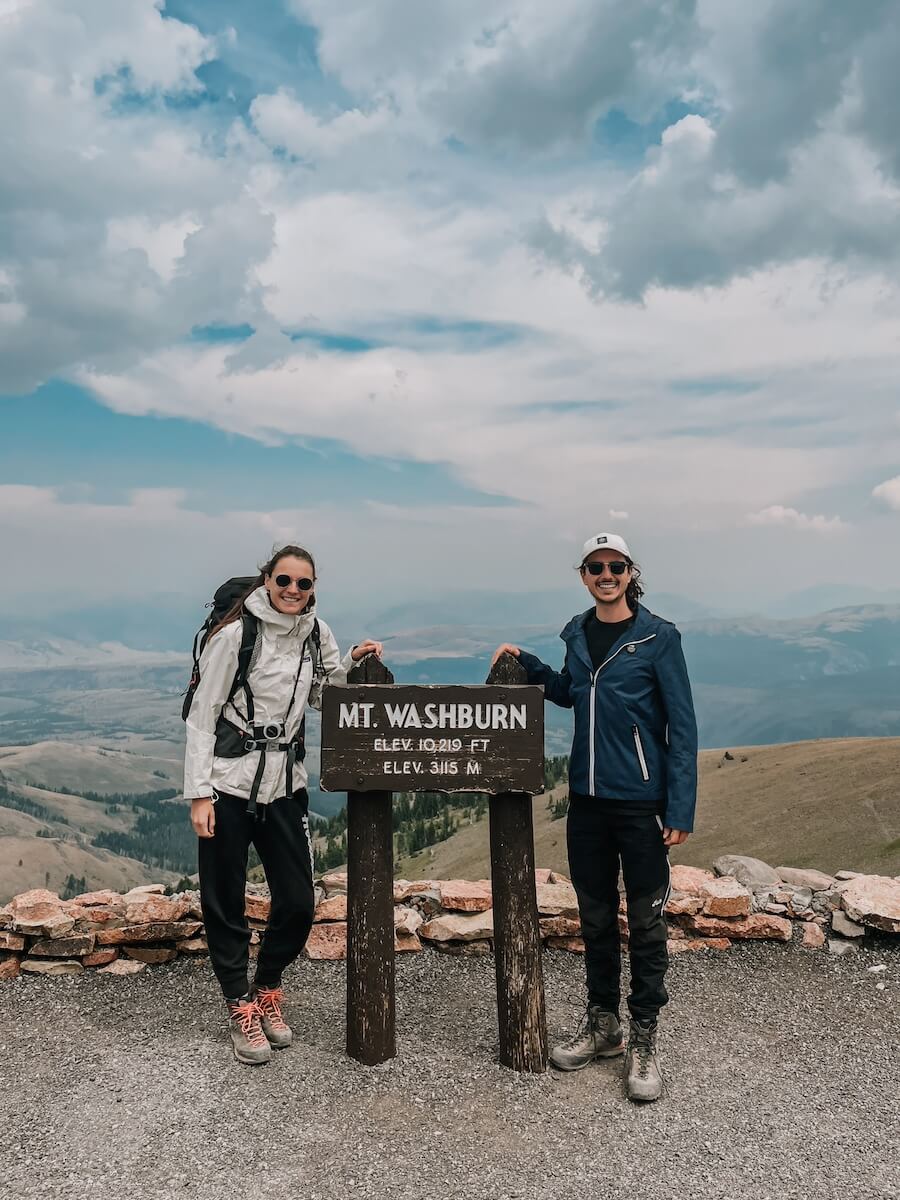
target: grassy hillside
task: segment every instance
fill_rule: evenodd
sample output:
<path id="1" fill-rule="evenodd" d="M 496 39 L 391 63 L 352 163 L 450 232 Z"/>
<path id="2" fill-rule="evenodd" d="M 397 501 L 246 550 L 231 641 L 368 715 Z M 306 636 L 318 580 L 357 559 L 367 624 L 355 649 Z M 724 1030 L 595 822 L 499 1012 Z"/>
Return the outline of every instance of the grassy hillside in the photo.
<path id="1" fill-rule="evenodd" d="M 707 867 L 720 854 L 734 852 L 759 857 L 773 865 L 813 866 L 828 872 L 844 868 L 888 874 L 900 873 L 900 738 L 827 740 L 763 747 L 731 748 L 732 761 L 724 761 L 722 751 L 703 751 L 700 756 L 700 778 L 696 830 L 686 844 L 672 852 L 672 861 Z M 396 863 L 396 876 L 408 878 L 447 877 L 482 878 L 489 874 L 488 826 L 486 820 L 457 831 L 449 840 Z M 566 872 L 565 819 L 551 820 L 547 795 L 533 799 L 536 857 L 538 865 Z M 566 794 L 563 786 L 551 795 Z"/>

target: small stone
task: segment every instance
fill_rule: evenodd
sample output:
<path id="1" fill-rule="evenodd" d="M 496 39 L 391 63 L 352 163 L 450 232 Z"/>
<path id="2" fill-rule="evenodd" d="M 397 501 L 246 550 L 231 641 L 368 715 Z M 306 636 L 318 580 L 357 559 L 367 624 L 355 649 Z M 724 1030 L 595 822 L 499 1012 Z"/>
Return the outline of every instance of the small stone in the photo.
<path id="1" fill-rule="evenodd" d="M 536 886 L 537 906 L 540 914 L 546 916 L 565 916 L 574 918 L 579 916 L 577 897 L 574 889 L 570 883 L 553 883 Z"/>
<path id="2" fill-rule="evenodd" d="M 466 913 L 445 913 L 422 925 L 419 931 L 419 937 L 435 942 L 482 940 L 492 938 L 494 934 L 492 909 L 486 912 Z"/>
<path id="3" fill-rule="evenodd" d="M 790 912 L 798 916 L 809 911 L 812 902 L 813 892 L 807 887 L 798 887 L 787 902 L 787 906 Z"/>
<path id="4" fill-rule="evenodd" d="M 785 904 L 775 903 L 769 903 L 765 905 L 764 911 L 771 914 L 778 915 L 787 913 L 787 907 Z"/>
<path id="5" fill-rule="evenodd" d="M 682 864 L 676 864 L 671 867 L 671 886 L 673 891 L 689 896 L 699 896 L 701 886 L 715 878 L 714 873 L 708 870 L 689 866 Z"/>
<path id="6" fill-rule="evenodd" d="M 193 938 L 189 938 L 179 941 L 176 948 L 181 953 L 192 955 L 204 954 L 208 952 L 208 944 L 205 937 L 197 937 Z"/>
<path id="7" fill-rule="evenodd" d="M 890 877 L 873 875 L 860 875 L 850 881 L 841 898 L 842 907 L 852 919 L 868 926 L 892 933 L 900 933 L 900 882 Z"/>
<path id="8" fill-rule="evenodd" d="M 747 856 L 725 854 L 714 860 L 713 867 L 717 875 L 725 875 L 734 876 L 739 882 L 752 891 L 775 887 L 779 884 L 780 878 L 773 868 L 761 860 Z"/>
<path id="9" fill-rule="evenodd" d="M 887 969 L 886 964 L 881 963 L 869 967 L 867 970 L 868 973 L 877 974 L 885 972 Z"/>
<path id="10" fill-rule="evenodd" d="M 260 922 L 267 922 L 269 918 L 271 909 L 271 901 L 270 897 L 260 896 L 249 892 L 245 894 L 245 914 L 247 917 Z"/>
<path id="11" fill-rule="evenodd" d="M 119 954 L 118 950 L 112 947 L 92 951 L 81 959 L 82 963 L 86 968 L 90 968 L 104 966 L 117 960 Z"/>
<path id="12" fill-rule="evenodd" d="M 119 958 L 105 966 L 99 968 L 98 973 L 107 973 L 120 976 L 132 975 L 137 973 L 146 969 L 147 964 L 143 962 Z"/>
<path id="13" fill-rule="evenodd" d="M 713 916 L 745 916 L 751 913 L 751 893 L 733 877 L 726 876 L 710 880 L 701 885 L 698 896 L 703 902 L 703 911 Z"/>
<path id="14" fill-rule="evenodd" d="M 320 881 L 326 892 L 326 896 L 330 896 L 338 893 L 346 893 L 348 885 L 348 875 L 345 870 L 344 872 L 330 872 L 323 876 Z"/>
<path id="15" fill-rule="evenodd" d="M 837 956 L 844 956 L 848 954 L 857 952 L 859 948 L 857 943 L 833 938 L 828 938 L 828 949 L 830 954 Z"/>
<path id="16" fill-rule="evenodd" d="M 442 909 L 440 894 L 437 884 L 423 881 L 405 889 L 401 898 L 405 903 L 420 913 L 426 918 L 440 913 Z"/>
<path id="17" fill-rule="evenodd" d="M 555 917 L 544 917 L 539 919 L 540 932 L 542 937 L 581 937 L 581 923 L 579 919 L 569 917 L 557 916 Z"/>
<path id="18" fill-rule="evenodd" d="M 316 960 L 336 960 L 345 959 L 347 955 L 347 926 L 345 922 L 330 922 L 314 925 L 312 929 L 304 950 L 306 957 Z"/>
<path id="19" fill-rule="evenodd" d="M 0 930 L 0 951 L 4 950 L 9 951 L 24 951 L 26 940 L 24 936 L 11 933 L 5 930 Z"/>
<path id="20" fill-rule="evenodd" d="M 315 910 L 314 920 L 318 922 L 329 921 L 347 921 L 347 894 L 337 894 L 329 898 L 322 900 Z"/>
<path id="21" fill-rule="evenodd" d="M 483 880 L 472 882 L 461 880 L 442 880 L 437 883 L 442 906 L 445 910 L 475 913 L 487 911 L 492 907 L 492 892 L 490 880 Z"/>
<path id="22" fill-rule="evenodd" d="M 713 937 L 709 938 L 698 938 L 681 940 L 675 939 L 669 939 L 667 947 L 669 954 L 677 954 L 707 949 L 721 951 L 729 949 L 731 945 L 730 939 L 723 937 Z"/>
<path id="23" fill-rule="evenodd" d="M 858 877 L 861 873 L 856 871 L 848 870 L 840 870 L 835 873 L 834 878 L 839 881 L 848 881 Z"/>
<path id="24" fill-rule="evenodd" d="M 582 937 L 578 936 L 551 936 L 546 939 L 546 946 L 551 949 L 559 950 L 574 953 L 585 953 L 585 944 Z"/>
<path id="25" fill-rule="evenodd" d="M 72 960 L 59 960 L 40 958 L 33 959 L 26 957 L 21 962 L 21 970 L 29 973 L 55 976 L 82 973 L 84 969 L 81 962 Z"/>
<path id="26" fill-rule="evenodd" d="M 865 927 L 861 924 L 850 919 L 844 911 L 840 910 L 835 910 L 831 915 L 831 926 L 834 933 L 846 938 L 856 938 L 863 937 L 865 932 Z"/>
<path id="27" fill-rule="evenodd" d="M 395 932 L 399 935 L 415 935 L 423 923 L 423 918 L 417 910 L 404 904 L 394 909 L 394 924 Z"/>
<path id="28" fill-rule="evenodd" d="M 876 990 L 880 990 L 881 991 L 885 990 L 886 984 L 882 981 L 878 981 L 875 985 Z"/>
<path id="29" fill-rule="evenodd" d="M 465 956 L 483 956 L 493 953 L 490 940 L 475 940 L 468 942 L 433 942 L 432 948 L 442 953 Z"/>
<path id="30" fill-rule="evenodd" d="M 122 951 L 127 958 L 143 963 L 157 965 L 173 961 L 177 956 L 177 949 L 169 947 L 129 946 L 123 946 Z"/>
<path id="31" fill-rule="evenodd" d="M 43 939 L 36 942 L 30 947 L 30 954 L 37 957 L 65 958 L 72 957 L 80 957 L 93 951 L 95 939 L 94 934 L 74 934 L 65 937 L 53 939 Z"/>
<path id="32" fill-rule="evenodd" d="M 410 952 L 421 951 L 423 948 L 420 940 L 416 934 L 395 928 L 395 952 Z"/>
<path id="33" fill-rule="evenodd" d="M 20 959 L 16 954 L 0 954 L 0 981 L 8 981 L 18 978 L 21 970 Z"/>
<path id="34" fill-rule="evenodd" d="M 825 946 L 826 940 L 824 931 L 819 925 L 810 923 L 803 926 L 802 941 L 801 943 L 803 947 L 811 949 L 820 949 Z"/>

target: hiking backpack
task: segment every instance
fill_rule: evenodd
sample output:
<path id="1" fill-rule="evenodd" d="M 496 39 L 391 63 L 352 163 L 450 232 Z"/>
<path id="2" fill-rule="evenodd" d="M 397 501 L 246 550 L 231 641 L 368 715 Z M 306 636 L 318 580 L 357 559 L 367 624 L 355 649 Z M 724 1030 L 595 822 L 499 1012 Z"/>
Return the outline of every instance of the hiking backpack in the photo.
<path id="1" fill-rule="evenodd" d="M 241 615 L 242 633 L 238 656 L 238 665 L 223 710 L 242 689 L 246 700 L 246 719 L 250 731 L 242 731 L 221 714 L 217 722 L 215 755 L 228 758 L 240 757 L 254 750 L 260 750 L 260 762 L 247 811 L 255 811 L 255 803 L 267 750 L 278 750 L 288 753 L 287 786 L 288 795 L 292 794 L 292 765 L 305 757 L 305 714 L 292 741 L 288 744 L 268 736 L 269 725 L 257 727 L 254 723 L 254 704 L 248 677 L 259 632 L 259 619 L 244 610 Z M 192 653 L 192 673 L 184 696 L 181 719 L 187 720 L 201 676 L 200 659 L 212 633 L 236 602 L 247 597 L 254 589 L 257 577 L 234 577 L 221 584 L 208 607 L 211 611 L 194 638 Z M 309 637 L 313 667 L 313 683 L 324 678 L 325 672 L 321 649 L 321 634 L 318 620 L 314 620 Z M 295 689 L 305 656 L 305 647 L 301 651 Z"/>

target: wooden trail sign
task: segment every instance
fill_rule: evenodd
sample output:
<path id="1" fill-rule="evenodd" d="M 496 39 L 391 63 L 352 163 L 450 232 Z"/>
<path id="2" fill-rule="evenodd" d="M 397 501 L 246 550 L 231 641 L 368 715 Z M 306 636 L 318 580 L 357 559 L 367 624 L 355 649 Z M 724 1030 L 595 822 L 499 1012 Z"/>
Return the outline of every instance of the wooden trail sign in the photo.
<path id="1" fill-rule="evenodd" d="M 410 791 L 539 793 L 544 789 L 543 764 L 544 711 L 543 688 L 519 684 L 504 686 L 384 686 L 349 683 L 324 687 L 322 709 L 321 788 L 330 791 L 376 791 L 388 789 Z"/>

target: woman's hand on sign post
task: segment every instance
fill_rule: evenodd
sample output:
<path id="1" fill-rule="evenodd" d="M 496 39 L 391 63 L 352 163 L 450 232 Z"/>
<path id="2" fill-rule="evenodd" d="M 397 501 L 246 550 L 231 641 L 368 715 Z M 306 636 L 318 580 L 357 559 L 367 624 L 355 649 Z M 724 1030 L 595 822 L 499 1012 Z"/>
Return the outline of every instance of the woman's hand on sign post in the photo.
<path id="1" fill-rule="evenodd" d="M 367 639 L 352 649 L 351 656 L 354 662 L 358 662 L 364 657 L 369 654 L 374 654 L 381 659 L 383 652 L 383 643 L 376 641 Z"/>
<path id="2" fill-rule="evenodd" d="M 214 836 L 215 826 L 216 821 L 214 804 L 211 798 L 196 798 L 191 800 L 191 824 L 198 838 L 210 838 Z"/>
<path id="3" fill-rule="evenodd" d="M 499 646 L 495 652 L 491 661 L 491 666 L 494 666 L 503 654 L 508 653 L 516 657 L 520 656 L 520 647 L 506 643 Z"/>

